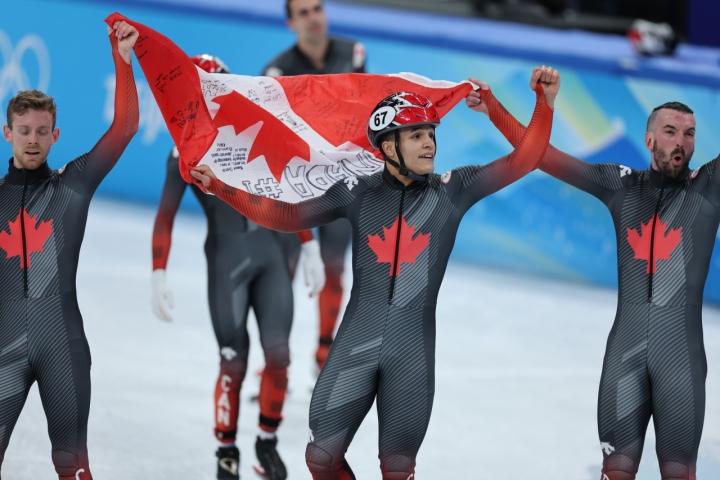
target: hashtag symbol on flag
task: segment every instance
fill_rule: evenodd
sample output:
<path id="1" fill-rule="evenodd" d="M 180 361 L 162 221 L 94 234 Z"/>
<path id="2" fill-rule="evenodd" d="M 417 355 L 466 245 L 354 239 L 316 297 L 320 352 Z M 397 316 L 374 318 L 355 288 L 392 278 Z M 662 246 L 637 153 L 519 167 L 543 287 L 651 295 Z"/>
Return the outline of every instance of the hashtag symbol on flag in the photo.
<path id="1" fill-rule="evenodd" d="M 269 178 L 261 178 L 254 186 L 256 193 L 263 196 L 274 198 L 280 198 L 282 191 L 276 183 Z"/>

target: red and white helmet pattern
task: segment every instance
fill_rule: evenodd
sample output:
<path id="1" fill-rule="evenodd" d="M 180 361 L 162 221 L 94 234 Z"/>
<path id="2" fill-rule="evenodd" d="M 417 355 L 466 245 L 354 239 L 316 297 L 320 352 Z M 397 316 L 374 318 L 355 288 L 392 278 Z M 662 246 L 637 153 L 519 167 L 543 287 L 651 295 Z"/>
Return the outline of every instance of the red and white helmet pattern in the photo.
<path id="1" fill-rule="evenodd" d="M 205 71 L 209 73 L 230 73 L 230 71 L 223 61 L 218 57 L 207 54 L 202 54 L 191 57 L 192 62 Z"/>
<path id="2" fill-rule="evenodd" d="M 430 100 L 422 95 L 408 92 L 397 92 L 382 100 L 373 110 L 370 116 L 368 124 L 368 136 L 371 146 L 379 148 L 378 141 L 386 133 L 411 126 L 428 125 L 436 126 L 440 124 L 440 116 Z"/>

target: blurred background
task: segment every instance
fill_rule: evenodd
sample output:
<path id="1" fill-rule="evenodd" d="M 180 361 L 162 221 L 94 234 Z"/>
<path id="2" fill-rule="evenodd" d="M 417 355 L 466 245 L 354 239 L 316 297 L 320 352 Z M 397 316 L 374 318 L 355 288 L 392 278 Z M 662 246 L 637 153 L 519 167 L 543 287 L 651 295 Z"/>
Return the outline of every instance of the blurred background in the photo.
<path id="1" fill-rule="evenodd" d="M 720 18 L 720 2 L 705 0 L 386 0 L 326 1 L 331 34 L 356 38 L 366 45 L 369 73 L 409 71 L 433 78 L 460 81 L 472 75 L 489 83 L 498 97 L 520 120 L 528 121 L 534 101 L 526 83 L 532 66 L 550 64 L 561 70 L 563 82 L 551 141 L 559 148 L 591 162 L 617 162 L 635 169 L 647 169 L 649 158 L 643 144 L 644 125 L 651 108 L 670 100 L 682 101 L 695 110 L 698 126 L 694 168 L 716 157 L 720 149 L 720 47 L 720 34 L 711 21 Z M 57 98 L 62 139 L 55 147 L 50 161 L 55 168 L 90 148 L 112 119 L 113 71 L 102 19 L 114 9 L 169 36 L 190 55 L 206 51 L 221 57 L 235 73 L 256 75 L 270 59 L 295 41 L 286 25 L 282 0 L 136 0 L 114 1 L 32 0 L 5 5 L 0 23 L 0 104 L 3 108 L 18 89 L 37 87 Z M 615 235 L 608 212 L 598 201 L 539 172 L 478 204 L 464 220 L 453 258 L 477 264 L 608 286 L 616 283 Z M 136 72 L 141 101 L 141 128 L 124 157 L 100 188 L 101 195 L 156 205 L 164 172 L 163 161 L 172 144 L 141 71 Z M 469 163 L 484 163 L 510 151 L 509 145 L 484 118 L 458 105 L 439 132 L 438 172 Z M 720 302 L 720 264 L 713 258 L 705 295 L 710 301 Z M 0 154 L 9 156 L 8 144 L 0 145 Z M 638 18 L 654 23 L 636 25 Z M 664 23 L 672 30 L 654 29 Z M 191 200 L 186 207 L 198 209 Z M 27 11 L 34 12 L 29 23 Z"/>
<path id="2" fill-rule="evenodd" d="M 518 22 L 562 29 L 576 29 L 625 35 L 635 20 L 641 19 L 657 23 L 668 23 L 683 41 L 701 45 L 720 46 L 720 39 L 712 24 L 713 15 L 719 15 L 717 3 L 709 0 L 630 0 L 626 1 L 616 0 L 357 0 L 351 3 L 360 3 L 372 5 L 390 5 L 401 8 L 443 13 L 460 16 L 475 16 L 513 22 Z"/>
<path id="3" fill-rule="evenodd" d="M 598 478 L 600 458 L 594 422 L 596 398 L 605 340 L 615 311 L 616 243 L 611 217 L 601 202 L 538 171 L 476 205 L 463 220 L 438 305 L 438 382 L 435 412 L 417 471 L 420 478 L 533 478 L 562 464 L 573 465 L 565 480 Z M 653 107 L 676 99 L 694 108 L 697 122 L 696 150 L 690 167 L 697 168 L 720 154 L 720 2 L 713 0 L 326 0 L 331 34 L 363 41 L 371 73 L 413 72 L 436 79 L 460 81 L 473 76 L 489 83 L 497 97 L 524 123 L 530 118 L 535 99 L 527 84 L 532 67 L 551 64 L 562 72 L 562 87 L 556 105 L 552 142 L 557 147 L 592 163 L 614 162 L 636 169 L 648 169 L 650 159 L 643 142 L 646 120 Z M 150 234 L 172 143 L 144 76 L 135 63 L 141 110 L 140 129 L 120 161 L 103 183 L 91 212 L 78 278 L 81 305 L 94 358 L 91 436 L 96 472 L 116 472 L 119 464 L 130 474 L 105 478 L 210 478 L 213 446 L 209 421 L 217 355 L 204 301 L 203 222 L 198 204 L 187 194 L 182 207 L 188 215 L 177 223 L 169 270 L 177 271 L 178 327 L 172 331 L 152 318 L 149 304 Z M 221 57 L 234 73 L 254 75 L 296 39 L 286 25 L 282 0 L 25 0 L 4 3 L 0 17 L 0 105 L 4 114 L 9 99 L 20 89 L 38 88 L 56 97 L 61 136 L 49 159 L 55 169 L 93 147 L 113 118 L 114 73 L 103 19 L 115 10 L 168 36 L 188 54 L 210 53 Z M 485 117 L 459 106 L 444 118 L 438 133 L 438 173 L 465 164 L 487 163 L 512 149 Z M 709 366 L 707 418 L 698 471 L 706 478 L 720 478 L 720 377 L 716 376 L 720 337 L 720 257 L 715 252 L 706 287 L 706 340 Z M 305 384 L 295 386 L 281 445 L 297 469 L 307 475 L 303 462 L 310 368 L 310 346 L 315 334 L 314 307 L 301 292 L 293 337 L 295 371 Z M 10 478 L 50 478 L 49 453 L 38 397 L 33 394 L 29 413 L 21 417 L 3 472 Z M 364 479 L 376 475 L 376 434 L 361 431 L 349 457 Z M 444 464 L 462 454 L 486 462 L 488 477 L 462 475 L 463 461 Z M 658 479 L 651 442 L 638 479 Z M 179 449 L 167 438 L 168 427 L 185 443 Z M 0 158 L 12 156 L 7 142 L 0 143 Z M 250 432 L 256 418 L 242 420 Z M 132 435 L 135 444 L 119 441 Z"/>

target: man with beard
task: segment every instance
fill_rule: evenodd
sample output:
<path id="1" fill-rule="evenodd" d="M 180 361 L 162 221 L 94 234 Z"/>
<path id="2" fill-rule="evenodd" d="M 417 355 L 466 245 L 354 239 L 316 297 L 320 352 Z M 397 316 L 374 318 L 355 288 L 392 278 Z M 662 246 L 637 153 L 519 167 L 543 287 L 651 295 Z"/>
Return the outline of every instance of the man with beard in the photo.
<path id="1" fill-rule="evenodd" d="M 720 157 L 691 172 L 688 167 L 695 145 L 695 119 L 691 108 L 679 102 L 669 102 L 654 108 L 647 122 L 645 144 L 651 155 L 651 167 L 639 172 L 618 164 L 591 165 L 549 146 L 540 166 L 542 170 L 597 197 L 609 208 L 616 228 L 619 276 L 619 303 L 615 322 L 608 339 L 599 392 L 598 427 L 604 458 L 602 480 L 632 480 L 636 476 L 649 420 L 652 415 L 656 434 L 656 451 L 663 480 L 688 480 L 696 478 L 696 460 L 704 421 L 706 362 L 703 342 L 701 314 L 703 290 L 720 217 L 720 176 L 717 170 Z M 483 99 L 473 92 L 467 100 L 469 107 L 485 112 L 513 145 L 519 144 L 525 129 L 491 95 Z"/>

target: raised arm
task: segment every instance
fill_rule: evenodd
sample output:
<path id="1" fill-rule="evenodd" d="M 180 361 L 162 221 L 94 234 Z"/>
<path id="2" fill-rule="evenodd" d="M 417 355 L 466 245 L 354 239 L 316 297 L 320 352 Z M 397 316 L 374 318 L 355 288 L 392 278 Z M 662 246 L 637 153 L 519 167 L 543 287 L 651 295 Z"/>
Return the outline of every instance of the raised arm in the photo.
<path id="1" fill-rule="evenodd" d="M 532 82 L 536 93 L 536 104 L 529 128 L 525 131 L 513 152 L 490 163 L 482 166 L 470 166 L 457 169 L 452 172 L 452 177 L 459 177 L 456 196 L 459 208 L 467 209 L 480 199 L 493 193 L 522 177 L 537 167 L 544 154 L 548 144 L 552 125 L 553 111 L 545 92 L 539 82 L 544 79 L 550 81 L 556 72 L 552 69 L 537 69 L 533 74 Z M 555 97 L 550 97 L 551 102 Z"/>
<path id="2" fill-rule="evenodd" d="M 344 182 L 338 182 L 332 186 L 321 196 L 295 204 L 285 202 L 248 193 L 243 190 L 234 188 L 218 179 L 207 165 L 199 165 L 192 170 L 191 174 L 200 188 L 217 196 L 245 216 L 258 224 L 271 229 L 286 232 L 296 232 L 329 223 L 336 219 L 347 215 L 348 208 L 356 198 L 357 192 L 361 189 L 359 184 L 350 190 Z"/>
<path id="3" fill-rule="evenodd" d="M 625 167 L 615 164 L 607 164 L 599 165 L 587 163 L 563 152 L 550 145 L 541 161 L 539 168 L 549 174 L 597 197 L 607 203 L 612 195 L 623 187 L 621 179 L 625 172 Z M 475 97 L 475 102 L 468 101 L 469 105 L 476 110 L 486 112 L 492 122 L 513 146 L 518 146 L 527 129 L 513 115 L 508 112 L 485 85 Z M 481 101 L 476 101 L 479 96 Z"/>
<path id="4" fill-rule="evenodd" d="M 708 180 L 704 189 L 705 195 L 717 208 L 720 208 L 720 170 L 717 169 L 720 167 L 720 154 L 719 156 L 705 164 L 692 174 L 695 182 L 704 177 Z"/>
<path id="5" fill-rule="evenodd" d="M 107 131 L 88 154 L 84 155 L 70 164 L 66 169 L 66 177 L 86 192 L 92 194 L 105 176 L 111 170 L 138 129 L 139 117 L 137 92 L 131 65 L 131 51 L 138 37 L 138 30 L 123 21 L 113 23 L 110 38 L 115 69 L 116 81 L 113 122 Z"/>

